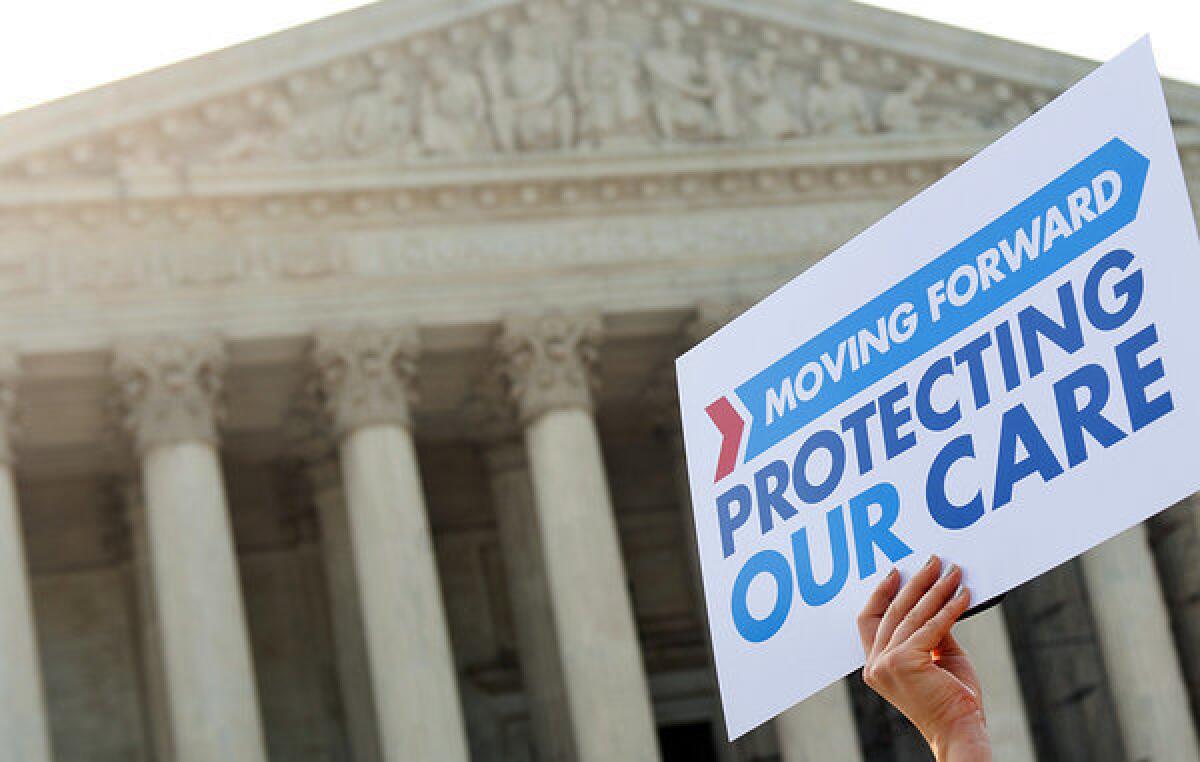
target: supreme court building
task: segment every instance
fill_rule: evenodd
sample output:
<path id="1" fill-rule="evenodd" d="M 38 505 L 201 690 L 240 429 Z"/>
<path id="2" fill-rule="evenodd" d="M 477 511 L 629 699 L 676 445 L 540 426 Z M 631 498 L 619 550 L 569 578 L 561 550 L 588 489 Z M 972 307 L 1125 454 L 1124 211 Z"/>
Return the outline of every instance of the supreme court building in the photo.
<path id="1" fill-rule="evenodd" d="M 390 0 L 0 119 L 0 409 L 4 412 L 0 488 L 0 762 L 537 761 L 905 762 L 928 758 L 914 730 L 851 676 L 732 746 L 725 742 L 695 578 L 672 373 L 673 357 L 985 146 L 1091 69 L 1092 63 L 835 0 Z M 998 760 L 1197 762 L 1196 721 L 1200 707 L 1200 499 L 1186 502 L 1011 593 L 1001 607 L 960 627 L 982 675 Z M 1192 194 L 1200 193 L 1200 88 L 1166 84 Z"/>

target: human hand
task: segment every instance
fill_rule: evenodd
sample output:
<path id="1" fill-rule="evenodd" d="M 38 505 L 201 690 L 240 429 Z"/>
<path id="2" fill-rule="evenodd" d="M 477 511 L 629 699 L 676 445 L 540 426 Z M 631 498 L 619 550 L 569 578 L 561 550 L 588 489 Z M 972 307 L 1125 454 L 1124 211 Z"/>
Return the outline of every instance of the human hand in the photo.
<path id="1" fill-rule="evenodd" d="M 967 655 L 951 635 L 951 626 L 969 608 L 970 594 L 965 588 L 959 589 L 963 572 L 954 564 L 943 577 L 940 558 L 933 556 L 901 589 L 899 573 L 893 568 L 868 600 L 857 621 L 866 659 L 863 673 L 865 682 L 904 714 L 919 729 L 939 762 L 990 762 L 991 755 L 979 681 Z"/>

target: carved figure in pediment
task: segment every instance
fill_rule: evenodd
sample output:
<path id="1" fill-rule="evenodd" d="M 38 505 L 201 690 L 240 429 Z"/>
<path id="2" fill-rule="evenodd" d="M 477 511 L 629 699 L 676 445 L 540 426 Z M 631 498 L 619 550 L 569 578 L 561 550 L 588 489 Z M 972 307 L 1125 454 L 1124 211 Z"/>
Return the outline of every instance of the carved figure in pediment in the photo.
<path id="1" fill-rule="evenodd" d="M 505 65 L 499 65 L 493 50 L 484 51 L 481 66 L 491 99 L 492 119 L 498 145 L 502 151 L 511 152 L 520 149 L 566 148 L 573 144 L 574 112 L 566 88 L 565 78 L 558 62 L 552 54 L 540 49 L 529 26 L 521 26 L 511 30 L 511 57 Z"/>
<path id="2" fill-rule="evenodd" d="M 925 102 L 932 82 L 927 76 L 918 76 L 910 81 L 901 91 L 892 93 L 885 97 L 880 107 L 879 118 L 881 128 L 886 131 L 912 133 L 930 130 L 957 130 L 974 128 L 980 126 L 978 120 L 962 111 L 936 108 Z"/>
<path id="3" fill-rule="evenodd" d="M 808 95 L 807 111 L 810 125 L 814 132 L 828 134 L 864 134 L 873 131 L 874 124 L 863 93 L 859 87 L 845 80 L 838 62 L 831 60 L 824 60 L 819 67 L 818 81 L 811 86 Z"/>
<path id="4" fill-rule="evenodd" d="M 357 156 L 378 155 L 395 150 L 402 154 L 408 153 L 412 145 L 412 122 L 413 116 L 403 78 L 398 72 L 389 72 L 381 76 L 377 89 L 359 94 L 352 99 L 342 119 L 341 136 L 346 149 L 352 154 Z"/>
<path id="5" fill-rule="evenodd" d="M 734 88 L 730 78 L 730 72 L 724 52 L 720 48 L 715 36 L 708 36 L 706 41 L 703 57 L 704 74 L 711 94 L 711 106 L 713 114 L 716 137 L 727 140 L 736 138 L 742 133 L 740 116 L 738 112 Z"/>
<path id="6" fill-rule="evenodd" d="M 977 129 L 982 127 L 982 121 L 977 117 L 962 110 L 945 110 L 935 112 L 932 117 L 932 128 L 942 130 L 962 130 Z"/>
<path id="7" fill-rule="evenodd" d="M 798 118 L 791 113 L 777 87 L 777 55 L 775 51 L 765 48 L 759 48 L 752 60 L 745 64 L 739 72 L 739 87 L 747 101 L 748 109 L 746 116 L 755 137 L 770 140 L 778 140 L 801 135 L 803 130 Z"/>
<path id="8" fill-rule="evenodd" d="M 714 134 L 713 117 L 707 103 L 713 96 L 712 86 L 705 79 L 702 65 L 683 49 L 683 30 L 680 22 L 672 18 L 666 18 L 659 24 L 660 46 L 649 50 L 644 54 L 644 64 L 650 80 L 655 119 L 663 140 L 671 141 L 680 137 L 703 138 Z"/>
<path id="9" fill-rule="evenodd" d="M 430 61 L 427 80 L 423 86 L 420 105 L 420 126 L 422 146 L 428 153 L 464 157 L 489 149 L 488 131 L 486 124 L 486 105 L 483 90 L 474 72 L 454 66 L 446 57 L 437 56 Z"/>
<path id="10" fill-rule="evenodd" d="M 577 101 L 579 137 L 584 144 L 594 147 L 640 140 L 644 135 L 644 111 L 638 88 L 638 68 L 634 51 L 625 43 L 611 38 L 607 8 L 594 2 L 587 7 L 585 36 L 575 44 L 572 55 L 571 78 Z"/>
<path id="11" fill-rule="evenodd" d="M 323 151 L 323 140 L 316 126 L 297 114 L 288 98 L 281 94 L 265 94 L 251 107 L 258 117 L 256 124 L 238 132 L 229 139 L 217 145 L 212 152 L 212 158 L 219 162 L 231 162 L 246 159 L 271 158 L 280 159 L 296 157 L 306 159 L 317 159 Z"/>
<path id="12" fill-rule="evenodd" d="M 901 91 L 887 95 L 884 99 L 880 108 L 880 124 L 882 129 L 895 132 L 919 132 L 922 127 L 922 103 L 927 93 L 930 84 L 927 77 L 919 76 L 912 79 Z"/>

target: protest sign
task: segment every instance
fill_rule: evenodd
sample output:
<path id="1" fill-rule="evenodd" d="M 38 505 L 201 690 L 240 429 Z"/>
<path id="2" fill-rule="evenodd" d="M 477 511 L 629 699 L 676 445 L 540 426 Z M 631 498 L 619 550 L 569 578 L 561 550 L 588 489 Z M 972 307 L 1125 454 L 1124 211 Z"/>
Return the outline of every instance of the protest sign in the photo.
<path id="1" fill-rule="evenodd" d="M 1199 244 L 1162 91 L 1147 39 L 1096 71 L 981 153 L 681 357 L 677 369 L 692 498 L 714 654 L 729 735 L 736 738 L 863 664 L 854 618 L 869 594 L 893 565 L 909 576 L 933 552 L 961 565 L 976 602 L 995 596 L 1093 547 L 1200 488 L 1196 438 L 1200 431 Z"/>

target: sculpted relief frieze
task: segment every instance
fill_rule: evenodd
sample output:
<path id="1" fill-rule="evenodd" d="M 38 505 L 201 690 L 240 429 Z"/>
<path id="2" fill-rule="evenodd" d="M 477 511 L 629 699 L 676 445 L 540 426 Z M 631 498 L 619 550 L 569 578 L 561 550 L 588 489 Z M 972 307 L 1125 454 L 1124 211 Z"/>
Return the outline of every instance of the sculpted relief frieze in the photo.
<path id="1" fill-rule="evenodd" d="M 772 143 L 879 134 L 993 129 L 1014 123 L 1046 100 L 1050 93 L 772 22 L 673 2 L 544 0 L 510 5 L 254 87 L 26 159 L 8 171 L 41 178 L 70 172 L 133 173 L 149 169 L 361 161 L 419 163 L 532 153 L 648 151 L 717 143 Z"/>
<path id="2" fill-rule="evenodd" d="M 329 61 L 64 144 L 0 167 L 0 293 L 231 288 L 245 282 L 301 284 L 341 278 L 497 272 L 703 257 L 783 257 L 796 252 L 826 252 L 953 167 L 1053 95 L 1046 89 L 838 36 L 838 31 L 751 17 L 732 3 L 721 9 L 675 0 L 530 0 L 504 4 Z M 1182 143 L 1190 175 L 1200 176 L 1200 136 Z"/>
<path id="3" fill-rule="evenodd" d="M 139 289 L 154 289 L 219 287 L 242 282 L 295 282 L 347 273 L 345 241 L 336 235 L 278 235 L 262 236 L 191 236 L 177 239 L 114 243 L 99 241 L 88 244 L 36 244 L 8 250 L 0 260 L 0 294 L 73 291 L 122 292 Z"/>
<path id="4" fill-rule="evenodd" d="M 253 284 L 297 284 L 342 278 L 410 278 L 415 275 L 442 275 L 490 278 L 499 273 L 526 273 L 532 270 L 546 276 L 587 267 L 738 259 L 759 260 L 818 256 L 842 243 L 887 212 L 893 205 L 885 200 L 803 207 L 713 212 L 702 215 L 611 218 L 602 222 L 573 220 L 476 226 L 443 226 L 411 229 L 355 230 L 317 234 L 284 233 L 205 237 L 197 236 L 154 242 L 37 247 L 12 262 L 38 263 L 37 270 L 0 261 L 0 293 L 145 291 L 168 294 L 175 289 L 198 289 Z"/>

